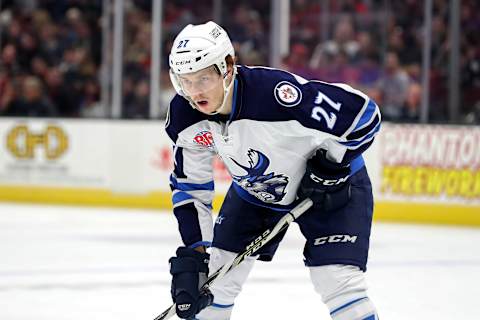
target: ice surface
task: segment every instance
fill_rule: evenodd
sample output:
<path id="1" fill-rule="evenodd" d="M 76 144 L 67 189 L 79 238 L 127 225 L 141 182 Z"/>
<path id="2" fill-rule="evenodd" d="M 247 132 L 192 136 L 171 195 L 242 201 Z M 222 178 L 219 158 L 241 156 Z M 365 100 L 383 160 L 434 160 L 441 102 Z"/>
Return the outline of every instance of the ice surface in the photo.
<path id="1" fill-rule="evenodd" d="M 153 211 L 7 204 L 0 204 L 0 320 L 151 320 L 170 305 L 168 259 L 180 242 L 175 218 L 172 214 Z M 471 320 L 480 319 L 480 313 L 476 305 L 480 296 L 480 229 L 374 223 L 367 277 L 370 287 L 370 296 L 377 306 L 381 319 L 392 320 L 419 319 L 454 319 Z M 329 319 L 328 313 L 310 284 L 307 271 L 302 262 L 303 239 L 296 225 L 292 225 L 273 262 L 269 263 L 258 262 L 236 303 L 233 319 Z"/>

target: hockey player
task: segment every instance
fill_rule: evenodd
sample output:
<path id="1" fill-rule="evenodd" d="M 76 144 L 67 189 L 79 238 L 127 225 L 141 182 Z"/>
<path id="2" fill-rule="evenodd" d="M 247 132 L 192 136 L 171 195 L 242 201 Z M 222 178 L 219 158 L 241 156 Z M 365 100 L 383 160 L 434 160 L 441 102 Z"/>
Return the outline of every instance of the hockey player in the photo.
<path id="1" fill-rule="evenodd" d="M 171 80 L 178 94 L 171 100 L 166 130 L 174 145 L 174 171 L 171 176 L 174 210 L 184 244 L 169 261 L 172 277 L 172 295 L 178 316 L 185 319 L 218 320 L 230 319 L 235 300 L 256 260 L 271 261 L 284 232 L 258 251 L 258 256 L 248 258 L 211 286 L 211 292 L 198 292 L 208 273 L 212 273 L 231 259 L 262 232 L 271 227 L 302 198 L 310 197 L 315 205 L 297 220 L 305 240 L 304 261 L 309 270 L 313 286 L 329 309 L 333 320 L 373 320 L 378 318 L 374 305 L 368 297 L 364 274 L 366 267 L 373 207 L 372 191 L 362 154 L 371 144 L 380 127 L 381 118 L 377 105 L 363 93 L 344 84 L 309 81 L 291 73 L 277 69 L 236 65 L 234 50 L 226 31 L 212 21 L 199 25 L 188 25 L 176 37 L 169 58 Z M 214 186 L 211 159 L 217 155 L 223 160 L 233 180 L 214 226 L 211 215 Z"/>

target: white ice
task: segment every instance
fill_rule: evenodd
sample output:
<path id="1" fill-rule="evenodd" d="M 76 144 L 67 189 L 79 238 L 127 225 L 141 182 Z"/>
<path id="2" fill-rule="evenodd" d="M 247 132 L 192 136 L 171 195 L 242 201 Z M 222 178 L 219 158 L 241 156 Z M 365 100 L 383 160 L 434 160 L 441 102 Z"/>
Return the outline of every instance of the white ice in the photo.
<path id="1" fill-rule="evenodd" d="M 133 210 L 0 204 L 0 320 L 151 320 L 170 305 L 168 259 L 180 242 L 175 218 L 172 214 L 142 210 Z M 370 296 L 377 306 L 381 320 L 438 319 L 480 320 L 480 310 L 477 305 L 480 299 L 480 229 L 374 223 L 367 276 L 370 286 Z M 295 224 L 289 231 L 273 262 L 269 263 L 258 262 L 236 303 L 233 319 L 329 319 L 327 310 L 309 282 L 308 273 L 302 262 L 303 240 Z"/>

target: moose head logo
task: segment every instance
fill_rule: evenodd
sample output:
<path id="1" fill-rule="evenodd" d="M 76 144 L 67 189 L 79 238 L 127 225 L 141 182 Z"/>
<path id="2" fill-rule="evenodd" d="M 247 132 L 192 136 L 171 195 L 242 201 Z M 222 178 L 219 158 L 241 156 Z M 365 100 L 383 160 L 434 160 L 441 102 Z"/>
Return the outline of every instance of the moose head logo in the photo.
<path id="1" fill-rule="evenodd" d="M 273 172 L 266 174 L 265 173 L 271 161 L 262 153 L 256 150 L 249 149 L 247 155 L 249 159 L 249 166 L 242 165 L 233 159 L 230 159 L 248 173 L 245 175 L 233 175 L 232 177 L 235 182 L 245 190 L 257 198 L 266 203 L 275 203 L 281 201 L 285 195 L 285 189 L 289 181 L 287 176 L 280 174 L 276 174 Z"/>

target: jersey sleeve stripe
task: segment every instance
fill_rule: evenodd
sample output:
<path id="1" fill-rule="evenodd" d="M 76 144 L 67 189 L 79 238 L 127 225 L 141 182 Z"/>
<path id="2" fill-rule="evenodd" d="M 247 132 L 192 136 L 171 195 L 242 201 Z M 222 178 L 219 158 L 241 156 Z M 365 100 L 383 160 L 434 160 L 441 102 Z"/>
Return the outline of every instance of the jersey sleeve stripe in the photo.
<path id="1" fill-rule="evenodd" d="M 346 138 L 349 141 L 360 139 L 369 133 L 373 130 L 374 130 L 380 121 L 380 118 L 378 114 L 373 118 L 372 122 L 367 123 L 369 124 L 349 134 Z"/>
<path id="2" fill-rule="evenodd" d="M 375 117 L 377 113 L 378 107 L 376 103 L 371 100 L 369 100 L 369 102 L 359 121 L 353 131 L 354 132 L 361 129 L 369 124 Z"/>
<path id="3" fill-rule="evenodd" d="M 172 201 L 174 205 L 175 206 L 181 202 L 189 203 L 191 201 L 186 202 L 186 200 L 190 200 L 192 201 L 196 200 L 199 201 L 208 208 L 210 209 L 212 208 L 212 204 L 211 202 L 207 203 L 205 203 L 196 197 L 186 192 L 182 191 L 177 191 L 173 193 L 172 197 Z"/>
<path id="4" fill-rule="evenodd" d="M 353 159 L 354 159 L 360 155 L 373 143 L 373 139 L 371 139 L 371 140 L 360 146 L 355 149 L 347 149 L 344 155 L 343 160 L 344 163 L 351 163 L 351 170 L 353 170 Z"/>
<path id="5" fill-rule="evenodd" d="M 170 177 L 170 182 L 174 189 L 180 190 L 183 191 L 191 191 L 204 190 L 213 191 L 214 189 L 214 181 L 210 181 L 206 183 L 198 184 L 200 183 L 184 183 L 178 182 L 176 178 L 173 176 Z"/>
<path id="6" fill-rule="evenodd" d="M 187 192 L 179 191 L 177 192 L 175 192 L 172 196 L 172 200 L 174 205 L 180 202 L 191 199 L 194 199 L 192 195 L 188 194 Z"/>
<path id="7" fill-rule="evenodd" d="M 373 139 L 380 129 L 380 124 L 379 122 L 371 132 L 370 130 L 370 133 L 361 138 L 362 139 L 341 142 L 339 143 L 351 149 L 353 148 L 354 149 Z"/>

